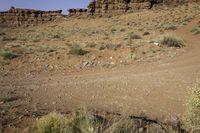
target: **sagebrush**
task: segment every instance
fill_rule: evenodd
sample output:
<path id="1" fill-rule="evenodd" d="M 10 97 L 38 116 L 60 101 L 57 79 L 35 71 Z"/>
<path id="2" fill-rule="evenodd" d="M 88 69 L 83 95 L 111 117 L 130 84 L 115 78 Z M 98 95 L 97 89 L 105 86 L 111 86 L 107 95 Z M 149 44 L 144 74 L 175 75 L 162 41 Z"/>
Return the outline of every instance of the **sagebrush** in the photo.
<path id="1" fill-rule="evenodd" d="M 167 36 L 163 36 L 160 42 L 161 42 L 162 45 L 165 45 L 171 47 L 183 47 L 185 43 L 183 39 L 180 37 L 175 36 L 171 35 L 165 35 Z"/>

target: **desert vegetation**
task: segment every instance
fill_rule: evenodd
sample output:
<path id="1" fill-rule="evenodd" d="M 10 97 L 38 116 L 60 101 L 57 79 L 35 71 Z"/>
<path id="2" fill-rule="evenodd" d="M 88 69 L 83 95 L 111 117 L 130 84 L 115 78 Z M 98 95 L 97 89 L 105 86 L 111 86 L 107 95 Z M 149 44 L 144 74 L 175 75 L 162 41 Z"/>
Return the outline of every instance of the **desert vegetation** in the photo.
<path id="1" fill-rule="evenodd" d="M 191 32 L 195 35 L 196 35 L 200 34 L 200 25 L 198 26 L 194 26 L 191 30 Z"/>
<path id="2" fill-rule="evenodd" d="M 151 120 L 141 116 L 141 117 L 128 116 L 124 115 L 116 114 L 112 113 L 98 114 L 92 111 L 84 110 L 83 111 L 82 109 L 71 113 L 67 115 L 63 115 L 55 113 L 51 113 L 37 120 L 34 124 L 31 130 L 34 133 L 135 133 L 139 132 L 140 133 L 144 133 L 147 131 L 152 132 L 156 131 L 161 132 L 178 132 L 180 129 L 174 129 L 171 127 L 176 125 L 169 125 L 167 126 L 155 120 Z"/>
<path id="3" fill-rule="evenodd" d="M 4 58 L 2 59 L 12 59 L 17 57 L 18 55 L 10 51 L 0 51 L 0 56 Z"/>
<path id="4" fill-rule="evenodd" d="M 193 90 L 193 93 L 190 99 L 188 104 L 188 108 L 187 112 L 185 116 L 185 119 L 187 127 L 191 129 L 195 132 L 198 132 L 200 129 L 200 84 L 199 81 Z"/>
<path id="5" fill-rule="evenodd" d="M 162 45 L 165 45 L 171 47 L 183 47 L 185 43 L 183 39 L 182 38 L 170 35 L 165 35 L 167 36 L 163 36 L 160 42 L 161 42 Z"/>
<path id="6" fill-rule="evenodd" d="M 41 118 L 37 121 L 33 127 L 33 132 L 38 133 L 61 133 L 59 132 L 66 133 L 78 133 L 76 132 L 85 133 L 106 133 L 125 132 L 135 132 L 139 129 L 134 121 L 127 117 L 128 118 L 112 115 L 108 115 L 105 117 L 99 116 L 95 114 L 90 111 L 83 110 L 79 110 L 74 112 L 68 116 L 63 116 L 59 114 L 53 113 L 51 113 Z"/>
<path id="7" fill-rule="evenodd" d="M 83 50 L 79 45 L 75 45 L 71 47 L 69 51 L 69 54 L 76 55 L 83 55 L 87 53 L 87 51 Z"/>

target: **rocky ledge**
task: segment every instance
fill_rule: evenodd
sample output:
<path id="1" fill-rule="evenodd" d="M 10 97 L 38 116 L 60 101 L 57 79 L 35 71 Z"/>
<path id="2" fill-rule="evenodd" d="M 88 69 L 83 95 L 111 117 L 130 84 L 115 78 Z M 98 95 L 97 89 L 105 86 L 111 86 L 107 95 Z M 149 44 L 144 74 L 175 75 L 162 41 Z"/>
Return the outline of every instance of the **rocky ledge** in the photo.
<path id="1" fill-rule="evenodd" d="M 12 7 L 7 11 L 3 12 L 0 12 L 0 27 L 5 27 L 3 26 L 9 27 L 7 26 L 11 27 L 26 26 L 35 25 L 48 22 L 50 21 L 54 21 L 59 18 L 62 17 L 62 10 L 52 11 L 44 11 L 28 9 L 24 9 Z"/>

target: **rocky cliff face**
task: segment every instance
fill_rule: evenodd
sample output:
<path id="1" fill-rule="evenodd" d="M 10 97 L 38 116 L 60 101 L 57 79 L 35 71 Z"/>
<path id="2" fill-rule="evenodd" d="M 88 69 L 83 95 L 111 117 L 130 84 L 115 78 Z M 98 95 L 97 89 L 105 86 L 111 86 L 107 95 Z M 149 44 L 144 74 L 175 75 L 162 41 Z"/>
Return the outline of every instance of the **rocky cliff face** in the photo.
<path id="1" fill-rule="evenodd" d="M 47 23 L 45 22 L 53 21 L 61 17 L 62 17 L 62 13 L 61 15 L 62 10 L 54 11 L 43 11 L 27 9 L 23 9 L 11 7 L 8 11 L 4 12 L 0 12 L 0 27 L 6 26 L 7 28 L 7 26 L 11 27 L 9 26 L 15 27 L 24 25 L 22 26 L 25 26 L 34 25 L 42 23 Z"/>
<path id="2" fill-rule="evenodd" d="M 197 0 L 94 0 L 88 4 L 88 9 L 70 9 L 69 12 L 69 16 L 74 16 L 87 15 L 91 15 L 102 16 L 111 15 L 122 14 L 128 11 L 135 11 L 143 9 L 149 9 L 153 7 L 154 5 L 159 4 L 178 4 L 186 2 L 195 1 L 199 1 Z"/>
<path id="3" fill-rule="evenodd" d="M 139 10 L 144 9 L 149 9 L 153 7 L 154 5 L 171 4 L 178 4 L 186 2 L 190 2 L 192 1 L 197 2 L 200 0 L 92 0 L 89 4 L 87 9 L 69 9 L 69 17 L 75 17 L 79 16 L 83 17 L 94 16 L 107 16 L 121 14 L 131 11 L 130 12 Z M 23 9 L 12 7 L 7 11 L 3 12 L 0 12 L 0 27 L 5 27 L 3 26 L 10 27 L 27 26 L 31 25 L 35 25 L 48 22 L 57 20 L 57 19 L 62 17 L 63 15 L 61 14 L 62 10 L 54 11 L 44 11 L 27 9 Z"/>

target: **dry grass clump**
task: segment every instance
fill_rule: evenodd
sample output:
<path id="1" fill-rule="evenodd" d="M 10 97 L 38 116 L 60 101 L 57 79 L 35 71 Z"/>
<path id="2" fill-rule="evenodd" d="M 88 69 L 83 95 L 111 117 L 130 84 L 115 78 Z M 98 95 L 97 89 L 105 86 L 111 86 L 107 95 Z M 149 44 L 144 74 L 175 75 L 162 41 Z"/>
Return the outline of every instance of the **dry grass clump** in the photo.
<path id="1" fill-rule="evenodd" d="M 3 36 L 7 34 L 3 32 L 0 32 L 0 36 Z"/>
<path id="2" fill-rule="evenodd" d="M 5 59 L 12 59 L 18 57 L 18 55 L 10 51 L 6 51 L 2 50 L 4 51 L 0 51 L 0 56 L 4 58 Z"/>
<path id="3" fill-rule="evenodd" d="M 192 28 L 191 31 L 194 35 L 196 35 L 200 34 L 200 26 L 196 26 Z"/>
<path id="4" fill-rule="evenodd" d="M 184 41 L 182 38 L 170 35 L 165 35 L 167 36 L 163 36 L 160 42 L 161 42 L 162 45 L 165 45 L 171 47 L 183 47 L 185 42 Z"/>
<path id="5" fill-rule="evenodd" d="M 43 117 L 38 120 L 37 121 L 33 127 L 33 133 L 62 133 L 64 129 L 63 126 L 64 126 L 64 122 L 65 122 L 63 118 L 64 117 L 59 114 L 55 113 L 51 113 Z"/>
<path id="6" fill-rule="evenodd" d="M 128 117 L 124 117 L 116 115 L 109 115 L 105 117 L 100 116 L 93 113 L 89 111 L 81 110 L 72 113 L 70 116 L 66 117 L 66 118 L 59 114 L 54 113 L 50 113 L 50 114 L 43 117 L 36 121 L 36 122 L 33 127 L 33 133 L 126 133 L 137 132 L 138 128 L 134 120 L 132 120 Z"/>
<path id="7" fill-rule="evenodd" d="M 0 40 L 1 42 L 6 41 L 16 41 L 17 39 L 18 38 L 3 36 L 5 35 L 1 35 L 0 38 Z"/>
<path id="8" fill-rule="evenodd" d="M 185 119 L 187 127 L 192 129 L 193 130 L 200 130 L 200 82 L 198 82 L 192 95 L 191 99 L 190 99 L 188 104 L 188 108 Z"/>
<path id="9" fill-rule="evenodd" d="M 66 133 L 92 133 L 95 129 L 95 125 L 97 121 L 98 123 L 98 120 L 95 120 L 95 118 L 91 113 L 84 110 L 80 110 L 75 112 L 68 118 L 66 125 L 66 130 L 65 128 Z"/>
<path id="10" fill-rule="evenodd" d="M 164 24 L 163 26 L 164 30 L 176 30 L 177 29 L 176 25 L 172 24 Z"/>
<path id="11" fill-rule="evenodd" d="M 78 45 L 75 45 L 71 47 L 69 51 L 69 54 L 76 55 L 84 55 L 88 52 L 84 50 Z"/>
<path id="12" fill-rule="evenodd" d="M 129 34 L 129 38 L 132 39 L 141 39 L 141 37 L 138 33 L 132 32 L 130 33 Z"/>
<path id="13" fill-rule="evenodd" d="M 121 117 L 116 117 L 110 116 L 110 118 L 108 118 L 109 122 L 107 129 L 103 131 L 105 132 L 102 133 L 133 133 L 138 131 L 138 127 L 137 127 L 138 125 L 132 120 L 128 117 L 123 116 Z"/>
<path id="14" fill-rule="evenodd" d="M 143 36 L 151 35 L 149 34 L 151 33 L 147 31 L 143 33 Z"/>

